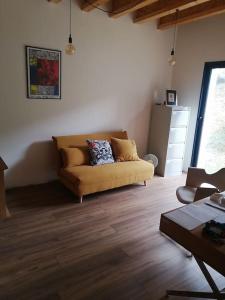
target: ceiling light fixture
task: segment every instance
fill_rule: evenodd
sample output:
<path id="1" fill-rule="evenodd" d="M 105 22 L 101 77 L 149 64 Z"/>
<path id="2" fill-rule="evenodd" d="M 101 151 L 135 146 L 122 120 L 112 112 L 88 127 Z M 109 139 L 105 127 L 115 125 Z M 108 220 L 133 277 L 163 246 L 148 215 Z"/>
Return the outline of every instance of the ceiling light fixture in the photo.
<path id="1" fill-rule="evenodd" d="M 175 19 L 176 17 L 175 24 L 173 38 L 173 42 L 171 51 L 169 60 L 168 61 L 170 65 L 170 66 L 174 66 L 176 64 L 175 51 L 176 44 L 177 32 L 177 27 L 178 15 L 179 11 L 178 9 L 176 10 Z"/>
<path id="2" fill-rule="evenodd" d="M 71 0 L 70 1 L 70 11 L 69 26 L 69 36 L 68 43 L 65 49 L 65 53 L 69 55 L 74 55 L 75 53 L 75 47 L 72 42 L 71 29 Z"/>

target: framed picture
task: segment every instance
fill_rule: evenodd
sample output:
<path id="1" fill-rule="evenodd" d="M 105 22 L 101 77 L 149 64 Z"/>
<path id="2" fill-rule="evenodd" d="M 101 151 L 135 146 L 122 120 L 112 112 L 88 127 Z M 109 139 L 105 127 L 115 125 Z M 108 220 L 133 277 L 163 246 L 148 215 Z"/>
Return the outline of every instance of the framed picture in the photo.
<path id="1" fill-rule="evenodd" d="M 175 90 L 167 90 L 166 93 L 166 105 L 177 105 L 177 94 Z"/>
<path id="2" fill-rule="evenodd" d="M 26 53 L 26 60 L 27 82 L 27 98 L 36 99 L 61 99 L 61 51 L 57 50 L 53 50 L 49 49 L 27 46 L 25 47 Z"/>

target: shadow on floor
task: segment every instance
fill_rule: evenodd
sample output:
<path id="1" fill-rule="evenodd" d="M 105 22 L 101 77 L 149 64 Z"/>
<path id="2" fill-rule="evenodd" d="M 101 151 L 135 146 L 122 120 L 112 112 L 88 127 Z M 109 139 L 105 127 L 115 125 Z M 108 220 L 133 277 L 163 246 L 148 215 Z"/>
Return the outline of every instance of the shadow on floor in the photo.
<path id="1" fill-rule="evenodd" d="M 7 204 L 9 209 L 12 214 L 16 211 L 16 212 L 38 208 L 50 208 L 62 206 L 81 205 L 78 198 L 58 181 L 57 180 L 48 183 L 36 185 L 32 185 L 23 187 L 19 187 L 8 190 L 6 193 Z M 143 184 L 135 184 L 133 185 L 125 186 L 110 190 L 84 196 L 84 201 L 82 205 L 84 205 L 98 199 L 105 199 L 109 197 L 121 195 L 124 193 L 136 191 L 139 189 L 143 188 Z"/>

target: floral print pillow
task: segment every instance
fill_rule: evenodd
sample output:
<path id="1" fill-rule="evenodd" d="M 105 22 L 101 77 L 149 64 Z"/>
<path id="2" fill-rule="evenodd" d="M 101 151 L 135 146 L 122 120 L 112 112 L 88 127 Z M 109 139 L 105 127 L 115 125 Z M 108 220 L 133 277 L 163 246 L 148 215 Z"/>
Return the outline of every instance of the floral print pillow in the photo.
<path id="1" fill-rule="evenodd" d="M 111 147 L 108 141 L 104 140 L 89 140 L 91 139 L 87 140 L 89 153 L 90 153 L 91 159 L 90 161 L 91 165 L 97 165 L 113 163 L 115 162 L 113 156 Z"/>

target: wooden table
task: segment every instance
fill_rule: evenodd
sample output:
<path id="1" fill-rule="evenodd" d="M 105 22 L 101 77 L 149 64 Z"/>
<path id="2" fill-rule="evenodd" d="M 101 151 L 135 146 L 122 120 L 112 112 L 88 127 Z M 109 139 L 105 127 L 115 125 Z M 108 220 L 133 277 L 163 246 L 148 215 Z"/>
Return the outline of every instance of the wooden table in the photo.
<path id="1" fill-rule="evenodd" d="M 160 226 L 160 230 L 172 239 L 181 245 L 192 253 L 196 260 L 201 270 L 210 286 L 212 290 L 212 293 L 200 292 L 183 291 L 179 291 L 167 290 L 167 296 L 171 295 L 175 296 L 192 297 L 204 298 L 217 299 L 225 299 L 225 293 L 219 291 L 219 290 L 213 279 L 207 269 L 204 263 L 206 263 L 224 276 L 225 276 L 225 245 L 217 245 L 211 241 L 207 238 L 202 236 L 202 229 L 204 225 L 202 225 L 192 230 L 188 230 L 179 225 L 168 218 L 167 213 L 161 215 Z M 201 203 L 203 201 L 198 201 Z"/>
<path id="2" fill-rule="evenodd" d="M 3 218 L 1 219 L 5 218 L 10 217 L 10 213 L 9 212 L 6 204 L 5 193 L 4 175 L 4 170 L 8 169 L 7 165 L 5 163 L 0 156 L 0 219 Z"/>

